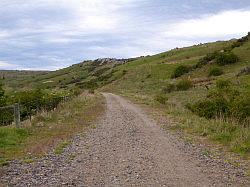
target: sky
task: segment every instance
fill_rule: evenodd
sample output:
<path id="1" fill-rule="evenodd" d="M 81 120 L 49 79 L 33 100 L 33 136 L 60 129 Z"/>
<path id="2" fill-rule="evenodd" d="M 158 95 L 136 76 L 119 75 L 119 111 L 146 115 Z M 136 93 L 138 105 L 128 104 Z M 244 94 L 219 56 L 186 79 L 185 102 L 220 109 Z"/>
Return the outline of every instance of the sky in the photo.
<path id="1" fill-rule="evenodd" d="M 39 70 L 56 70 L 82 61 L 108 57 L 115 58 L 126 58 L 147 55 L 151 55 L 169 50 L 176 47 L 190 46 L 196 44 L 242 37 L 250 31 L 250 0 L 0 0 L 0 69 Z"/>

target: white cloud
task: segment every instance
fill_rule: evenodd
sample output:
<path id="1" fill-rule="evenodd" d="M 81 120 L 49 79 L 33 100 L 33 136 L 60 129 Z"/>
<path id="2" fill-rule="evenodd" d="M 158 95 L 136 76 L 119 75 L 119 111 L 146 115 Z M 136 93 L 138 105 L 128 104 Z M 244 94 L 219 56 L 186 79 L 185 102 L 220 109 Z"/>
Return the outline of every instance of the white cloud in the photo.
<path id="1" fill-rule="evenodd" d="M 16 69 L 18 66 L 14 64 L 9 63 L 5 61 L 0 61 L 0 69 Z"/>
<path id="2" fill-rule="evenodd" d="M 9 37 L 10 36 L 9 32 L 3 30 L 2 32 L 0 29 L 0 39 L 5 39 Z"/>
<path id="3" fill-rule="evenodd" d="M 179 19 L 179 14 L 181 14 L 175 6 L 169 7 L 165 6 L 167 1 L 129 0 L 30 0 L 0 0 L 0 34 L 0 48 L 2 59 L 21 65 L 17 68 L 23 68 L 21 67 L 36 69 L 37 67 L 41 69 L 57 69 L 85 59 L 91 59 L 101 57 L 116 57 L 120 58 L 153 54 L 167 50 L 176 47 L 182 47 L 198 43 L 244 36 L 250 29 L 250 10 L 231 10 L 208 15 L 201 15 L 195 19 Z M 193 13 L 194 8 L 192 3 L 186 3 L 181 9 L 185 9 L 190 17 L 198 13 Z M 168 12 L 172 9 L 177 12 Z M 205 9 L 201 12 L 210 12 Z"/>
<path id="4" fill-rule="evenodd" d="M 206 15 L 196 19 L 186 20 L 180 21 L 176 23 L 166 26 L 165 36 L 168 37 L 191 38 L 208 38 L 232 36 L 242 36 L 250 31 L 250 11 L 246 10 L 229 10 L 231 11 L 226 11 L 213 15 Z"/>

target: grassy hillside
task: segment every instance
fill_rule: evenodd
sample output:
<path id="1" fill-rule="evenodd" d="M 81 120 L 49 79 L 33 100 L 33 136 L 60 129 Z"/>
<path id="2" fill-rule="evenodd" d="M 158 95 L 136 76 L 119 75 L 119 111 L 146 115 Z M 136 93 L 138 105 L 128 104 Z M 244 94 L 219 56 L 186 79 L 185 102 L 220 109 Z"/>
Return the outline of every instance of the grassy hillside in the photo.
<path id="1" fill-rule="evenodd" d="M 238 106 L 244 106 L 245 114 L 249 115 L 249 104 L 250 82 L 249 68 L 250 64 L 250 40 L 246 41 L 239 46 L 235 47 L 237 41 L 234 40 L 225 42 L 218 42 L 189 47 L 181 49 L 175 49 L 168 52 L 153 56 L 144 58 L 119 66 L 115 70 L 114 77 L 120 77 L 121 73 L 125 76 L 106 86 L 104 90 L 125 95 L 139 102 L 163 109 L 168 117 L 171 118 L 174 124 L 171 128 L 180 130 L 207 138 L 221 144 L 225 145 L 228 149 L 246 156 L 250 156 L 250 136 L 249 117 L 244 122 L 230 117 L 221 116 L 214 119 L 208 119 L 198 116 L 187 108 L 187 104 L 193 104 L 205 100 L 209 94 L 217 91 L 216 84 L 217 80 L 231 81 L 231 89 L 237 90 L 241 93 L 240 100 L 242 96 L 246 95 L 244 103 Z M 221 52 L 229 50 L 238 56 L 239 62 L 222 66 L 217 65 L 213 60 L 198 68 L 194 68 L 187 73 L 177 78 L 171 78 L 175 69 L 181 65 L 191 67 L 195 67 L 198 62 L 206 55 L 215 51 Z M 192 84 L 191 88 L 186 90 L 178 90 L 178 83 L 183 80 L 187 80 Z M 209 76 L 211 69 L 217 69 L 221 70 L 223 75 L 215 76 Z M 177 86 L 177 90 L 170 90 L 172 85 Z M 207 109 L 207 106 L 202 107 Z M 222 97 L 228 97 L 223 95 Z"/>
<path id="2" fill-rule="evenodd" d="M 170 129 L 176 129 L 181 130 L 190 134 L 201 136 L 224 145 L 230 150 L 246 156 L 250 156 L 250 146 L 249 107 L 250 77 L 249 73 L 250 61 L 250 43 L 249 36 L 239 40 L 221 41 L 197 45 L 179 49 L 178 48 L 157 55 L 125 60 L 101 59 L 94 61 L 87 61 L 67 68 L 52 72 L 37 72 L 33 74 L 16 78 L 5 78 L 4 82 L 9 91 L 13 90 L 37 88 L 55 89 L 64 89 L 68 90 L 73 87 L 90 90 L 99 88 L 103 91 L 115 92 L 126 96 L 134 100 L 162 110 L 174 122 Z M 214 116 L 213 109 L 221 105 L 213 102 L 218 100 L 223 103 L 228 111 L 219 116 Z M 225 65 L 218 65 L 219 59 L 232 58 L 232 54 L 237 56 L 236 62 Z M 219 90 L 219 85 L 229 84 L 230 86 Z M 200 111 L 211 113 L 202 116 Z M 181 76 L 173 74 L 181 70 Z M 198 108 L 201 104 L 204 108 Z M 212 106 L 203 105 L 208 103 Z M 207 112 L 207 108 L 212 110 Z M 243 114 L 238 112 L 243 110 Z"/>
<path id="3" fill-rule="evenodd" d="M 115 67 L 120 64 L 127 62 L 130 59 L 98 59 L 93 61 L 85 61 L 81 63 L 73 65 L 67 68 L 62 69 L 55 71 L 48 72 L 30 71 L 0 71 L 0 77 L 4 77 L 3 83 L 4 83 L 6 89 L 12 91 L 23 89 L 32 89 L 36 88 L 43 89 L 55 89 L 53 88 L 62 89 L 66 89 L 71 88 L 77 85 L 78 87 L 83 88 L 98 87 L 102 85 L 107 83 L 106 80 L 112 76 Z M 96 85 L 91 85 L 94 81 Z"/>

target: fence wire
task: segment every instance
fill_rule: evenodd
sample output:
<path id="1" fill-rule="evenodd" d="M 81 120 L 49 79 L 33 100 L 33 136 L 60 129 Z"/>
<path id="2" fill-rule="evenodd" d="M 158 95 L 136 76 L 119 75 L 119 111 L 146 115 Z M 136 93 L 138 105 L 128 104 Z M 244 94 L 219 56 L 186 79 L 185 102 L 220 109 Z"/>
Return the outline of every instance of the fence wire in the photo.
<path id="1" fill-rule="evenodd" d="M 21 102 L 19 104 L 20 108 L 19 113 L 21 121 L 23 121 L 29 119 L 31 120 L 32 116 L 33 116 L 42 111 L 44 111 L 48 112 L 54 110 L 58 107 L 60 103 L 63 103 L 70 99 L 69 98 L 69 97 L 64 96 L 62 97 L 58 97 L 45 100 L 41 101 L 41 100 L 26 102 L 25 103 Z M 15 114 L 14 105 L 12 105 L 8 106 L 0 107 L 0 126 L 6 126 L 10 125 L 14 122 L 15 118 Z"/>

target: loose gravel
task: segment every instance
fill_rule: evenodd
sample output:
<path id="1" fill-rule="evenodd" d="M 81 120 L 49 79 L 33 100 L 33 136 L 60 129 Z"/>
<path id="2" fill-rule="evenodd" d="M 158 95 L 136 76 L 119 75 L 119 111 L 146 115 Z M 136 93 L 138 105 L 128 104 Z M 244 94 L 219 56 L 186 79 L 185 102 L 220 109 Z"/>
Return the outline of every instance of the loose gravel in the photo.
<path id="1" fill-rule="evenodd" d="M 241 170 L 221 161 L 214 160 L 193 150 L 194 148 L 162 129 L 137 106 L 119 96 L 112 94 L 104 94 L 107 102 L 107 109 L 106 113 L 93 127 L 89 133 L 77 135 L 72 141 L 71 145 L 64 149 L 63 153 L 59 155 L 54 154 L 53 151 L 31 163 L 24 163 L 20 161 L 13 161 L 8 167 L 4 168 L 1 179 L 6 186 L 105 186 L 109 187 L 116 186 L 167 186 L 171 187 L 178 186 L 239 186 L 250 186 Z"/>

